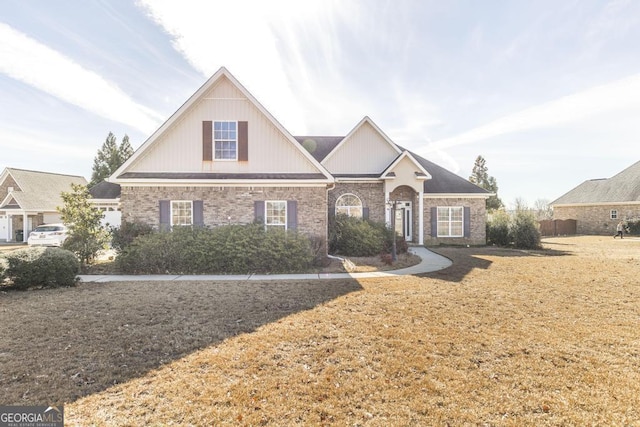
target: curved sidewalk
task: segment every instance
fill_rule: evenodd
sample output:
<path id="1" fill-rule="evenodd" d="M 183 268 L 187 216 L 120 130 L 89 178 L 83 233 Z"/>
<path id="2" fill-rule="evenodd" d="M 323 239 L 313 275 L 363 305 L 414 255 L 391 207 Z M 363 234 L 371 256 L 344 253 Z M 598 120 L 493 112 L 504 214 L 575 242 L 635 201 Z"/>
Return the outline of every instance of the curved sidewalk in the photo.
<path id="1" fill-rule="evenodd" d="M 243 275 L 79 275 L 80 281 L 98 283 L 120 281 L 185 281 L 189 280 L 212 281 L 244 281 L 287 280 L 306 280 L 352 278 L 375 278 L 417 274 L 437 271 L 449 267 L 452 263 L 449 259 L 435 253 L 423 247 L 410 247 L 409 251 L 419 256 L 422 260 L 419 264 L 406 268 L 395 270 L 375 272 L 349 273 L 313 273 L 305 274 Z"/>

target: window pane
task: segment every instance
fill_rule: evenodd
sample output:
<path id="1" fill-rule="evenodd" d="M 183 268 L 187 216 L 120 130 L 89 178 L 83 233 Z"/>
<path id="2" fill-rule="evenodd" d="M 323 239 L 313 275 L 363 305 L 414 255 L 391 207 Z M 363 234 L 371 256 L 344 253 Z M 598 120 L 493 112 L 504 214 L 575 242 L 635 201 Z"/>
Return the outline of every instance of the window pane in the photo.
<path id="1" fill-rule="evenodd" d="M 236 130 L 237 124 L 236 122 L 222 121 L 217 121 L 214 125 L 214 131 L 213 135 L 214 139 L 214 158 L 218 160 L 235 160 L 237 157 L 237 134 Z"/>
<path id="2" fill-rule="evenodd" d="M 172 226 L 188 225 L 192 225 L 192 201 L 172 201 L 171 204 L 172 222 Z"/>
<path id="3" fill-rule="evenodd" d="M 265 220 L 265 224 L 268 226 L 279 226 L 286 227 L 286 201 L 267 201 L 265 204 L 266 211 Z"/>
<path id="4" fill-rule="evenodd" d="M 344 194 L 337 199 L 336 204 L 335 210 L 336 214 L 340 213 L 359 218 L 362 218 L 363 214 L 363 208 L 361 200 L 356 196 L 352 194 Z"/>

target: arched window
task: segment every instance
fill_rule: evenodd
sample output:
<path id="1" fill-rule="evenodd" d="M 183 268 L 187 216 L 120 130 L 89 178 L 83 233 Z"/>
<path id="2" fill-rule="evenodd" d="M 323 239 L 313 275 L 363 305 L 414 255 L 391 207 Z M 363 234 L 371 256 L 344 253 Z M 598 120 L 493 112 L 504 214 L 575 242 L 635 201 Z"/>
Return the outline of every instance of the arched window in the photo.
<path id="1" fill-rule="evenodd" d="M 353 194 L 344 194 L 338 198 L 336 202 L 335 213 L 338 214 L 345 214 L 349 216 L 360 218 L 364 217 L 363 216 L 363 208 L 361 200 L 357 196 Z"/>

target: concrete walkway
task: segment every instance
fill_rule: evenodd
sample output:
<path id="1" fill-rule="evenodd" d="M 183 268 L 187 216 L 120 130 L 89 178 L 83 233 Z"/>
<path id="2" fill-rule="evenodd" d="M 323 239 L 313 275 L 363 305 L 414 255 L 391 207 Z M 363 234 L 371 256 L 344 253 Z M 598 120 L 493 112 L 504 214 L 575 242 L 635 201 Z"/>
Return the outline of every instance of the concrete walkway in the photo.
<path id="1" fill-rule="evenodd" d="M 83 275 L 79 276 L 82 282 L 143 281 L 185 281 L 189 280 L 208 281 L 248 281 L 283 280 L 306 280 L 352 278 L 368 278 L 391 277 L 405 275 L 410 275 L 435 271 L 449 267 L 452 263 L 449 259 L 430 251 L 423 247 L 410 247 L 409 251 L 421 257 L 422 261 L 418 264 L 407 268 L 387 271 L 354 273 L 319 273 L 305 274 L 243 275 Z"/>

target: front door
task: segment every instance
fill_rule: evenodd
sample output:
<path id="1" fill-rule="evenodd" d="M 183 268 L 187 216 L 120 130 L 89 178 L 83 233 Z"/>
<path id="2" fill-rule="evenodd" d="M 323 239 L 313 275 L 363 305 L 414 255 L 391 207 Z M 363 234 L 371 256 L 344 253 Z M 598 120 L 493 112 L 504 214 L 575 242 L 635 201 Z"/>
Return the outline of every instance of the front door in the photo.
<path id="1" fill-rule="evenodd" d="M 412 203 L 408 201 L 403 202 L 399 202 L 396 204 L 395 223 L 395 229 L 396 233 L 404 237 L 405 241 L 410 242 L 412 241 Z"/>

